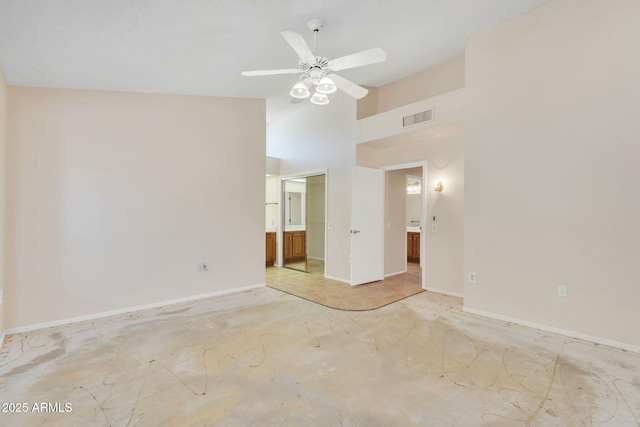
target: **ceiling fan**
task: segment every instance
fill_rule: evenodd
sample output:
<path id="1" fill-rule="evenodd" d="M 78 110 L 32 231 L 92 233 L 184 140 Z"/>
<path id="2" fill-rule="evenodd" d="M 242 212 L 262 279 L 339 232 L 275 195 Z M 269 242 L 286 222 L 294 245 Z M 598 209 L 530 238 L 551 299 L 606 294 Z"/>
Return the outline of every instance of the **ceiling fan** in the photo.
<path id="1" fill-rule="evenodd" d="M 310 102 L 319 105 L 325 105 L 329 103 L 328 95 L 339 89 L 357 99 L 367 96 L 368 90 L 334 73 L 343 70 L 386 61 L 386 53 L 380 48 L 374 48 L 331 60 L 323 56 L 315 56 L 301 35 L 290 31 L 282 31 L 281 35 L 297 54 L 299 58 L 298 68 L 267 70 L 247 71 L 240 73 L 244 76 L 258 76 L 288 74 L 301 74 L 299 80 L 290 91 L 293 103 L 301 102 L 311 96 Z M 317 18 L 308 22 L 307 27 L 314 32 L 314 50 L 316 47 L 316 40 L 317 34 L 322 26 L 322 21 Z M 315 89 L 315 93 L 311 95 L 310 89 Z"/>

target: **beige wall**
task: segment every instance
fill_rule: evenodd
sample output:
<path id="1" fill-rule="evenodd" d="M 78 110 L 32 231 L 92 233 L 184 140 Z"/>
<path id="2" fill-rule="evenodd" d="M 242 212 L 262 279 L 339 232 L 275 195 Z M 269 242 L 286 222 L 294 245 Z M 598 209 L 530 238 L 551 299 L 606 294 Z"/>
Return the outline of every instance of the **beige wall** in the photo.
<path id="1" fill-rule="evenodd" d="M 378 108 L 379 113 L 387 111 L 425 99 L 461 88 L 465 87 L 465 63 L 464 56 L 461 55 L 437 65 L 418 72 L 399 80 L 378 88 L 377 94 Z"/>
<path id="2" fill-rule="evenodd" d="M 378 161 L 376 167 L 398 165 L 421 161 L 427 161 L 427 181 L 425 186 L 427 198 L 427 224 L 423 225 L 425 229 L 423 235 L 426 240 L 426 284 L 428 288 L 454 294 L 461 294 L 463 289 L 463 251 L 464 163 L 465 159 L 464 136 L 461 130 L 445 132 L 440 136 L 426 136 L 420 141 L 421 133 L 403 135 L 393 138 L 397 145 L 393 147 L 376 150 Z M 385 261 L 385 274 L 397 272 L 401 261 L 397 256 L 393 257 L 389 253 L 397 254 L 406 250 L 400 245 L 407 245 L 402 233 L 398 233 L 386 245 L 386 252 L 389 262 Z M 445 185 L 445 190 L 441 195 L 432 190 L 438 180 L 442 180 Z M 430 232 L 433 215 L 437 218 L 438 230 L 435 234 Z M 364 160 L 370 162 L 372 158 L 369 150 L 358 150 L 358 154 L 365 153 Z M 404 225 L 404 212 L 399 215 L 398 221 Z"/>
<path id="3" fill-rule="evenodd" d="M 390 275 L 406 271 L 406 246 L 407 242 L 406 227 L 406 208 L 407 202 L 406 185 L 406 175 L 422 176 L 422 168 L 405 169 L 386 171 L 385 183 L 385 275 Z"/>
<path id="4" fill-rule="evenodd" d="M 264 283 L 265 101 L 204 97 L 174 96 L 9 87 L 8 177 L 7 290 L 7 327 L 12 328 Z M 197 262 L 208 262 L 209 272 L 197 273 Z"/>
<path id="5" fill-rule="evenodd" d="M 640 93 L 640 3 L 636 0 L 557 0 L 470 38 L 466 50 L 466 86 L 469 114 L 466 122 L 465 271 L 477 271 L 477 284 L 466 285 L 464 307 L 640 347 L 640 294 L 637 266 L 640 255 L 640 198 L 635 184 L 640 181 L 640 129 L 637 118 Z M 557 297 L 557 284 L 567 285 L 568 297 Z"/>
<path id="6" fill-rule="evenodd" d="M 369 86 L 364 87 L 369 91 L 367 95 L 363 98 L 359 99 L 356 104 L 357 106 L 357 120 L 374 115 L 378 113 L 378 88 Z"/>
<path id="7" fill-rule="evenodd" d="M 7 129 L 7 87 L 2 68 L 0 68 L 0 290 L 4 295 L 5 287 L 5 236 L 5 220 L 6 198 L 6 165 Z M 6 302 L 3 301 L 7 298 L 3 298 L 0 302 L 0 336 L 1 338 L 5 327 L 5 321 L 4 316 Z M 1 339 L 0 337 L 0 346 L 2 344 Z"/>

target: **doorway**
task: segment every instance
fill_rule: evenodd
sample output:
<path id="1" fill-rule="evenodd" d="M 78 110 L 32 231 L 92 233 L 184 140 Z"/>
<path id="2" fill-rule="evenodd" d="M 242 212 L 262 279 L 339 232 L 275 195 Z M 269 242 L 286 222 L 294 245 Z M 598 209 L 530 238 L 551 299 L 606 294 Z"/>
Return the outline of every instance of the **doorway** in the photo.
<path id="1" fill-rule="evenodd" d="M 426 172 L 426 161 L 381 167 L 386 172 L 385 187 L 385 224 L 385 277 L 404 275 L 418 281 L 424 290 L 426 284 L 426 267 L 428 263 L 425 256 L 426 240 L 425 230 L 427 207 L 427 198 L 425 192 Z"/>
<path id="2" fill-rule="evenodd" d="M 300 176 L 282 178 L 281 186 L 282 190 L 283 209 L 281 217 L 283 221 L 282 227 L 281 252 L 282 266 L 288 268 L 312 274 L 325 275 L 326 245 L 325 220 L 326 216 L 326 173 L 319 173 Z"/>

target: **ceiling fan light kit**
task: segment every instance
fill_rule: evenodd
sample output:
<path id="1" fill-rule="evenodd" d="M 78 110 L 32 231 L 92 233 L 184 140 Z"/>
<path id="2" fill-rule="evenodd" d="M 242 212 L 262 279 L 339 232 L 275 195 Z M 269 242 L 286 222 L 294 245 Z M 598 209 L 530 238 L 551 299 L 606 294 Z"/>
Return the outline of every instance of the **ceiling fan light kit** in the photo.
<path id="1" fill-rule="evenodd" d="M 310 100 L 313 104 L 318 105 L 326 105 L 329 103 L 329 99 L 327 95 L 320 93 L 316 92 L 311 98 Z"/>
<path id="2" fill-rule="evenodd" d="M 323 77 L 319 82 L 317 86 L 316 87 L 316 92 L 323 94 L 330 94 L 335 93 L 337 89 L 334 82 L 329 78 L 327 77 Z"/>
<path id="3" fill-rule="evenodd" d="M 325 105 L 329 103 L 328 95 L 333 94 L 338 88 L 356 99 L 360 99 L 367 95 L 368 90 L 332 72 L 386 61 L 386 54 L 381 48 L 375 48 L 331 60 L 321 56 L 315 56 L 300 34 L 289 31 L 282 31 L 281 35 L 299 56 L 298 69 L 261 70 L 241 72 L 242 76 L 260 76 L 282 74 L 302 74 L 299 80 L 293 87 L 290 92 L 291 97 L 298 101 L 311 97 L 310 101 L 317 105 Z M 314 32 L 314 50 L 316 47 L 316 36 L 322 26 L 322 21 L 317 18 L 308 22 L 307 27 Z M 312 97 L 310 89 L 315 89 Z"/>
<path id="4" fill-rule="evenodd" d="M 293 87 L 290 92 L 290 95 L 295 98 L 300 99 L 304 99 L 309 97 L 310 96 L 310 92 L 305 84 L 301 82 L 297 82 Z"/>

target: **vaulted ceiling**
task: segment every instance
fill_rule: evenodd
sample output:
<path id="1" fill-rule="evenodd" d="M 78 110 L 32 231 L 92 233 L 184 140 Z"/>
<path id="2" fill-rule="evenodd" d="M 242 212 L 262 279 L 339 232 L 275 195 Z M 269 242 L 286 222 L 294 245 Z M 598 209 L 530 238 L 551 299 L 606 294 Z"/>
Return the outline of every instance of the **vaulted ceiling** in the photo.
<path id="1" fill-rule="evenodd" d="M 297 67 L 297 55 L 279 34 L 284 30 L 299 32 L 313 47 L 313 36 L 306 23 L 312 18 L 323 19 L 324 25 L 317 38 L 317 53 L 333 58 L 375 47 L 385 49 L 388 57 L 387 62 L 340 72 L 343 76 L 360 85 L 383 85 L 463 53 L 466 37 L 545 3 L 549 0 L 200 0 L 0 0 L 0 63 L 9 85 L 24 86 L 260 98 L 286 97 L 297 76 L 241 77 L 242 70 L 293 68 Z"/>

